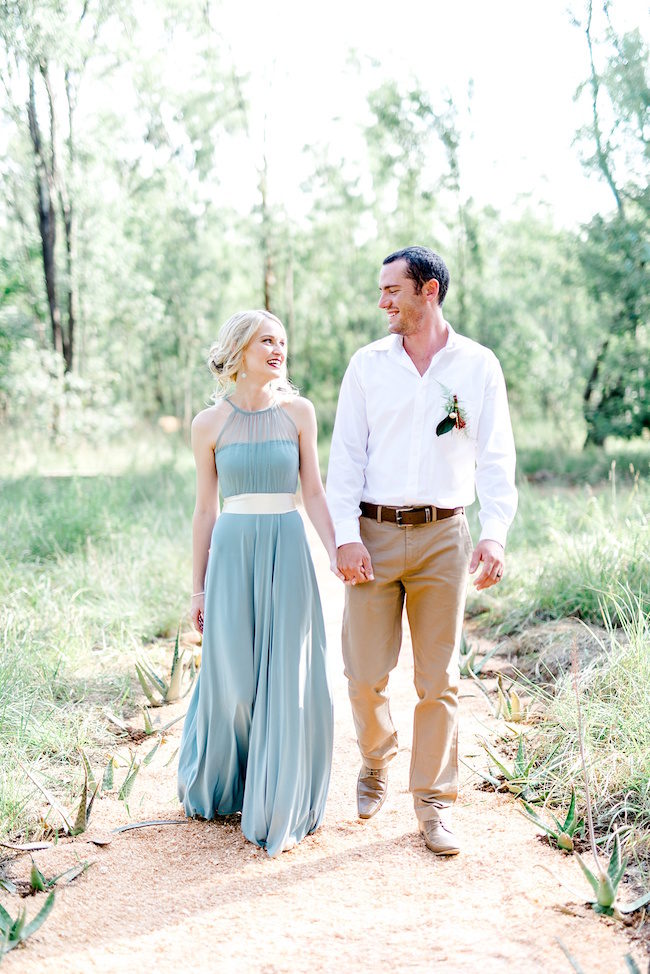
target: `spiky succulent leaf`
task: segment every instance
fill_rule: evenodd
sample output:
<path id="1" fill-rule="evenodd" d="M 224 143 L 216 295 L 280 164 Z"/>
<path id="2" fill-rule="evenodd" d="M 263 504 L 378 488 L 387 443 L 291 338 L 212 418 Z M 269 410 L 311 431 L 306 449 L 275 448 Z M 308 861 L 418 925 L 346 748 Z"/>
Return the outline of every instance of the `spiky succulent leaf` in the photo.
<path id="1" fill-rule="evenodd" d="M 140 658 L 139 664 L 152 684 L 152 685 L 156 687 L 163 697 L 167 691 L 168 685 L 164 679 L 157 674 L 149 663 L 144 658 Z"/>
<path id="2" fill-rule="evenodd" d="M 48 896 L 40 911 L 24 929 L 22 932 L 21 940 L 25 940 L 37 930 L 47 918 L 54 905 L 55 894 L 52 890 Z"/>
<path id="3" fill-rule="evenodd" d="M 530 820 L 545 832 L 552 838 L 557 840 L 558 836 L 558 832 L 546 824 L 529 804 L 524 801 L 523 803 L 525 811 L 518 807 L 519 812 L 526 818 Z"/>
<path id="4" fill-rule="evenodd" d="M 45 877 L 38 867 L 34 860 L 32 858 L 32 867 L 30 873 L 30 877 L 29 881 L 31 889 L 38 892 L 44 892 L 48 887 Z"/>
<path id="5" fill-rule="evenodd" d="M 506 780 L 514 780 L 518 777 L 516 773 L 505 765 L 503 763 L 494 753 L 489 747 L 485 741 L 481 741 L 481 745 L 496 766 L 502 773 Z"/>
<path id="6" fill-rule="evenodd" d="M 518 695 L 515 690 L 511 690 L 510 693 L 510 701 L 509 699 L 511 715 L 510 719 L 515 722 L 521 721 L 523 714 L 523 710 L 520 697 Z"/>
<path id="7" fill-rule="evenodd" d="M 88 784 L 88 770 L 84 762 L 84 781 L 79 804 L 75 821 L 71 830 L 71 835 L 78 835 L 84 832 L 87 827 Z"/>
<path id="8" fill-rule="evenodd" d="M 597 900 L 599 906 L 609 908 L 613 907 L 616 896 L 616 890 L 608 874 L 605 873 L 601 875 L 598 885 Z"/>
<path id="9" fill-rule="evenodd" d="M 650 903 L 650 890 L 631 903 L 622 905 L 617 903 L 617 907 L 620 913 L 625 914 L 630 914 L 640 909 L 647 904 Z"/>
<path id="10" fill-rule="evenodd" d="M 126 801 L 130 795 L 136 778 L 140 769 L 140 764 L 132 760 L 130 767 L 118 794 L 119 800 Z"/>
<path id="11" fill-rule="evenodd" d="M 97 786 L 97 782 L 92 771 L 88 758 L 82 748 L 78 748 L 80 754 L 86 771 L 88 784 L 87 786 L 89 791 L 94 791 Z"/>
<path id="12" fill-rule="evenodd" d="M 49 880 L 47 882 L 48 887 L 50 888 L 63 880 L 66 885 L 70 883 L 80 875 L 90 868 L 91 863 L 85 860 L 83 863 L 73 866 Z"/>
<path id="13" fill-rule="evenodd" d="M 488 662 L 497 651 L 499 647 L 498 646 L 494 646 L 484 655 L 478 663 L 473 662 L 471 668 L 473 673 L 478 676 L 487 662 Z"/>
<path id="14" fill-rule="evenodd" d="M 144 726 L 145 734 L 150 735 L 154 733 L 154 728 L 147 708 L 143 706 Z"/>
<path id="15" fill-rule="evenodd" d="M 157 707 L 161 705 L 161 702 L 155 698 L 149 685 L 147 677 L 145 673 L 138 663 L 135 664 L 136 672 L 141 686 L 151 706 Z"/>
<path id="16" fill-rule="evenodd" d="M 575 851 L 574 855 L 587 879 L 592 887 L 594 894 L 598 897 L 599 887 L 599 881 L 586 864 L 579 853 Z"/>
<path id="17" fill-rule="evenodd" d="M 102 791 L 109 791 L 113 789 L 114 785 L 114 775 L 115 761 L 114 757 L 111 757 L 106 766 L 102 780 Z"/>
<path id="18" fill-rule="evenodd" d="M 156 753 L 160 746 L 161 741 L 159 739 L 154 747 L 149 751 L 142 761 L 143 765 L 147 766 L 153 759 Z"/>
<path id="19" fill-rule="evenodd" d="M 616 891 L 627 866 L 627 858 L 621 860 L 620 838 L 616 833 L 614 847 L 608 864 L 607 873 Z"/>
<path id="20" fill-rule="evenodd" d="M 4 907 L 0 903 L 0 934 L 4 935 L 11 927 L 13 922 L 11 917 Z"/>
<path id="21" fill-rule="evenodd" d="M 576 798 L 575 789 L 572 788 L 570 803 L 565 820 L 561 828 L 562 831 L 570 835 L 574 835 L 576 824 Z"/>
<path id="22" fill-rule="evenodd" d="M 557 836 L 556 840 L 558 847 L 566 851 L 572 852 L 574 848 L 574 844 L 572 836 L 565 832 L 560 832 Z"/>
<path id="23" fill-rule="evenodd" d="M 72 825 L 69 813 L 64 807 L 60 805 L 54 797 L 34 776 L 26 766 L 20 764 L 21 768 L 46 799 L 51 806 L 60 816 L 64 824 L 66 832 L 69 834 L 72 828 Z"/>
<path id="24" fill-rule="evenodd" d="M 13 894 L 17 892 L 17 889 L 14 883 L 9 880 L 5 878 L 0 877 L 0 888 L 9 893 Z M 1 924 L 0 926 L 0 932 L 1 930 Z"/>
<path id="25" fill-rule="evenodd" d="M 183 674 L 182 661 L 186 651 L 179 652 L 180 626 L 177 635 L 175 645 L 170 677 L 169 685 L 164 697 L 166 702 L 173 702 L 180 698 L 182 677 Z"/>
<path id="26" fill-rule="evenodd" d="M 18 916 L 14 919 L 9 932 L 9 938 L 10 942 L 19 943 L 23 936 L 23 932 L 26 922 L 27 912 L 25 908 L 19 912 Z"/>
<path id="27" fill-rule="evenodd" d="M 626 954 L 624 958 L 627 967 L 630 974 L 642 974 L 638 966 L 630 954 Z"/>
<path id="28" fill-rule="evenodd" d="M 526 764 L 525 749 L 523 734 L 520 734 L 516 757 L 515 756 L 514 767 L 515 773 L 518 778 L 524 778 L 528 769 Z"/>

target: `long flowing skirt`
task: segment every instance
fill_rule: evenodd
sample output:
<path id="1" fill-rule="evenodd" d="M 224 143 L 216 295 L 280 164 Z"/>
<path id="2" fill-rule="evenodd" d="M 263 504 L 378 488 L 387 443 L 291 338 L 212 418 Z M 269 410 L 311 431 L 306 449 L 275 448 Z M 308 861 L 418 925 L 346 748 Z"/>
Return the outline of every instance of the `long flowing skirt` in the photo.
<path id="1" fill-rule="evenodd" d="M 179 758 L 178 793 L 187 814 L 208 819 L 240 811 L 243 835 L 274 856 L 297 843 L 321 824 L 330 776 L 333 730 L 332 702 L 327 672 L 324 625 L 313 565 L 300 515 L 296 511 L 280 515 L 221 515 L 215 523 L 206 578 L 202 664 L 185 721 Z"/>

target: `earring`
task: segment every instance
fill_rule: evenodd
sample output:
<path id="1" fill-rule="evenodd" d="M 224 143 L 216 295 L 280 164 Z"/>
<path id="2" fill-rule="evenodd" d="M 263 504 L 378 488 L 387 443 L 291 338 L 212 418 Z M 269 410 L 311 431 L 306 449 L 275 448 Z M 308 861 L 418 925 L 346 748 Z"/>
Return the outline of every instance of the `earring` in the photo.
<path id="1" fill-rule="evenodd" d="M 239 376 L 240 378 L 244 379 L 247 377 L 247 373 L 245 372 L 241 372 Z"/>

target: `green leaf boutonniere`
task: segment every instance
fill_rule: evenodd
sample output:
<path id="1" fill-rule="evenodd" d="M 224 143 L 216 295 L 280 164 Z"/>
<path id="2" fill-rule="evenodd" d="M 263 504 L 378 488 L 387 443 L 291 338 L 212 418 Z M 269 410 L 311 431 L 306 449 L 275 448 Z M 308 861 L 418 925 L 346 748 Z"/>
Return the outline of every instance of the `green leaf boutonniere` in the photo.
<path id="1" fill-rule="evenodd" d="M 438 424 L 436 428 L 436 435 L 440 436 L 454 429 L 463 430 L 467 428 L 467 416 L 464 408 L 459 401 L 457 395 L 446 390 L 446 397 L 444 407 L 447 414 Z"/>

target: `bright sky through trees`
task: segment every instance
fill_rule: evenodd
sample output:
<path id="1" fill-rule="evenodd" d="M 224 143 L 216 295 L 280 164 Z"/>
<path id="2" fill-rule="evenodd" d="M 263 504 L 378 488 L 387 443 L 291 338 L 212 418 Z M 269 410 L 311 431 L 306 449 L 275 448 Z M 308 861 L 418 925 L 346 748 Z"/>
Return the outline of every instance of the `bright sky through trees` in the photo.
<path id="1" fill-rule="evenodd" d="M 522 198 L 549 204 L 558 223 L 571 226 L 612 205 L 608 190 L 594 176 L 588 177 L 580 165 L 578 147 L 572 144 L 577 129 L 589 119 L 589 101 L 574 102 L 574 91 L 588 76 L 588 54 L 583 33 L 571 23 L 571 12 L 565 0 L 502 0 L 489 4 L 475 0 L 398 4 L 380 0 L 357 2 L 331 0 L 325 5 L 289 0 L 271 4 L 260 0 L 242 4 L 228 0 L 212 12 L 215 25 L 228 38 L 237 67 L 250 73 L 251 123 L 261 144 L 265 116 L 271 192 L 292 211 L 292 190 L 305 174 L 300 154 L 304 143 L 326 143 L 352 163 L 363 147 L 355 126 L 368 110 L 364 92 L 390 78 L 417 79 L 438 106 L 450 95 L 455 103 L 464 137 L 461 177 L 463 193 L 507 212 Z M 618 30 L 648 25 L 647 9 L 633 0 L 617 0 L 611 15 Z M 231 162 L 233 181 L 253 163 L 245 154 Z M 243 204 L 255 184 L 248 179 L 241 181 Z M 570 6 L 578 18 L 584 18 L 584 4 L 576 0 Z M 350 51 L 355 52 L 359 68 L 350 62 Z M 603 21 L 599 3 L 593 15 Z M 226 177 L 232 199 L 233 182 Z"/>

